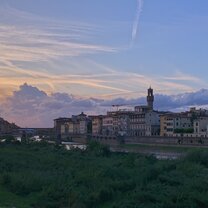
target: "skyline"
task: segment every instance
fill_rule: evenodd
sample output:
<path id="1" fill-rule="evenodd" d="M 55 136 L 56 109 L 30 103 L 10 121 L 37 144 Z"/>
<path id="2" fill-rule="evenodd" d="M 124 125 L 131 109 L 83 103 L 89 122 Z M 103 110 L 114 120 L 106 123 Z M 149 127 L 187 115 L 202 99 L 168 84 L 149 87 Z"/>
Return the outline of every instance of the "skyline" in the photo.
<path id="1" fill-rule="evenodd" d="M 208 4 L 207 0 L 201 0 L 199 5 L 197 1 L 179 0 L 171 1 L 159 0 L 155 1 L 145 0 L 103 1 L 89 0 L 84 2 L 80 0 L 62 0 L 58 2 L 54 0 L 20 0 L 1 0 L 0 5 L 0 11 L 1 15 L 0 24 L 0 88 L 1 114 L 7 118 L 17 120 L 23 115 L 31 115 L 28 98 L 24 96 L 26 109 L 18 109 L 18 114 L 4 113 L 5 107 L 9 104 L 15 108 L 16 102 L 16 93 L 24 89 L 24 83 L 39 90 L 44 92 L 46 97 L 50 97 L 50 103 L 55 106 L 57 100 L 53 97 L 54 93 L 84 100 L 103 99 L 107 102 L 116 99 L 135 100 L 146 95 L 146 90 L 149 86 L 153 87 L 155 92 L 165 96 L 197 91 L 208 88 L 208 70 L 208 62 L 206 56 L 208 28 L 206 26 L 208 19 Z M 36 100 L 36 96 L 30 99 Z M 57 109 L 55 116 L 59 113 Z M 41 122 L 37 119 L 36 123 Z M 33 122 L 28 120 L 27 123 Z M 87 110 L 91 111 L 91 107 Z"/>
<path id="2" fill-rule="evenodd" d="M 18 90 L 13 92 L 13 95 L 0 103 L 0 116 L 11 122 L 13 122 L 22 127 L 35 127 L 39 128 L 44 127 L 52 127 L 54 118 L 69 117 L 73 115 L 77 115 L 83 112 L 89 115 L 105 115 L 109 111 L 116 111 L 117 109 L 116 105 L 121 103 L 120 109 L 127 109 L 132 110 L 135 106 L 147 104 L 146 96 L 137 98 L 129 98 L 131 99 L 123 98 L 106 99 L 86 98 L 67 94 L 67 93 L 59 93 L 48 94 L 36 87 L 26 84 L 21 85 Z M 202 89 L 198 91 L 189 93 L 183 93 L 175 95 L 166 95 L 155 92 L 154 110 L 164 111 L 181 112 L 187 111 L 192 107 L 208 109 L 208 89 Z"/>

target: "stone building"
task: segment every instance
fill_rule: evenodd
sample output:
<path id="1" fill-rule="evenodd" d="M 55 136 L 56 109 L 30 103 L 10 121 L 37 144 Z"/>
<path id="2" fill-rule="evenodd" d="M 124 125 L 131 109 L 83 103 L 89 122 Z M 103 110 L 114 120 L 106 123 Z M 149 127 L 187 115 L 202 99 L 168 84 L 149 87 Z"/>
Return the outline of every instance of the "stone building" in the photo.
<path id="1" fill-rule="evenodd" d="M 66 126 L 69 121 L 70 123 L 70 118 L 56 118 L 58 119 L 54 119 L 54 128 L 55 132 L 57 135 L 61 135 L 67 133 L 66 130 Z"/>
<path id="2" fill-rule="evenodd" d="M 143 112 L 142 109 L 144 110 L 144 108 L 138 108 L 137 106 L 137 110 L 139 111 L 133 111 L 135 112 L 130 115 L 130 136 L 145 136 L 146 130 L 145 116 L 146 112 Z"/>
<path id="3" fill-rule="evenodd" d="M 162 113 L 163 112 L 154 111 L 150 111 L 145 114 L 145 136 L 159 136 L 160 134 L 160 116 Z"/>
<path id="4" fill-rule="evenodd" d="M 141 107 L 139 111 L 138 109 L 140 108 L 137 108 L 138 111 L 135 111 L 134 113 L 130 115 L 130 136 L 158 136 L 160 131 L 160 112 L 154 111 L 145 111 L 146 107 L 145 109 Z"/>
<path id="5" fill-rule="evenodd" d="M 78 115 L 74 115 L 70 118 L 59 118 L 54 120 L 54 128 L 57 135 L 61 135 L 62 137 L 66 137 L 71 135 L 80 134 L 86 134 L 90 131 L 91 131 L 90 127 L 91 121 L 89 117 L 88 119 L 88 116 L 82 112 L 82 113 Z"/>
<path id="6" fill-rule="evenodd" d="M 154 105 L 153 107 L 154 100 L 153 89 L 150 87 L 148 90 L 147 101 L 147 105 L 151 111 L 152 110 L 154 109 Z"/>

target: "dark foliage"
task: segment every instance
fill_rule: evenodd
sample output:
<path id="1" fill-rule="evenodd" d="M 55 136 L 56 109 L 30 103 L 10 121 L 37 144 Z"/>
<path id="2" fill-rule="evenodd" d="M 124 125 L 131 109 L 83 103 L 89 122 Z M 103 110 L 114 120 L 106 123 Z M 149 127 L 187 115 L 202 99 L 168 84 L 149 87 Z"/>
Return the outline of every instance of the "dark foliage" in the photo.
<path id="1" fill-rule="evenodd" d="M 63 147 L 52 145 L 46 143 L 32 144 L 24 144 L 20 145 L 8 143 L 0 147 L 0 207 L 7 207 L 62 208 L 68 207 L 75 208 L 106 208 L 161 208 L 208 207 L 208 151 L 192 152 L 186 158 L 179 160 L 174 160 L 159 161 L 152 157 L 145 157 L 140 155 L 132 154 L 110 153 L 109 148 L 98 143 L 90 143 L 85 151 L 75 149 L 67 152 Z"/>

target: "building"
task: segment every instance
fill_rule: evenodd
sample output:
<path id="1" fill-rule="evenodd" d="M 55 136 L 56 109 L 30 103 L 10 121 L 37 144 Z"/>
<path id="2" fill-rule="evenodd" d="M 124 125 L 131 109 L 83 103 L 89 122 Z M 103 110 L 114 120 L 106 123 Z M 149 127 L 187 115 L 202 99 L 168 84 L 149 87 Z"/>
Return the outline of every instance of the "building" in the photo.
<path id="1" fill-rule="evenodd" d="M 92 124 L 92 134 L 95 135 L 101 135 L 102 133 L 103 118 L 103 116 L 101 115 L 97 115 L 99 116 L 88 116 L 91 118 Z"/>
<path id="2" fill-rule="evenodd" d="M 108 111 L 108 115 L 111 115 L 113 119 L 113 131 L 114 135 L 119 136 L 128 136 L 130 133 L 130 116 L 133 112 L 132 111 L 120 110 L 119 111 L 109 112 Z"/>
<path id="3" fill-rule="evenodd" d="M 145 105 L 135 106 L 134 111 L 134 113 L 130 115 L 130 135 L 133 136 L 158 136 L 160 131 L 160 115 L 163 113 L 156 111 L 154 111 L 154 100 L 153 89 L 150 87 L 147 92 L 147 105 Z"/>
<path id="4" fill-rule="evenodd" d="M 66 133 L 66 129 L 65 128 L 67 123 L 70 122 L 70 118 L 56 118 L 58 119 L 54 119 L 54 129 L 56 134 L 59 135 L 59 134 L 61 135 Z"/>
<path id="5" fill-rule="evenodd" d="M 146 132 L 144 131 L 146 131 L 145 120 L 145 116 L 146 112 L 141 109 L 145 109 L 143 108 L 139 108 L 137 105 L 137 110 L 139 111 L 133 111 L 135 112 L 130 115 L 130 136 L 145 136 Z"/>
<path id="6" fill-rule="evenodd" d="M 146 113 L 150 111 L 150 110 L 149 106 L 143 105 L 139 105 L 141 106 L 136 106 L 134 107 L 134 111 L 140 113 Z"/>
<path id="7" fill-rule="evenodd" d="M 191 114 L 188 113 L 190 112 L 187 112 L 183 113 L 171 113 L 165 114 L 160 116 L 160 136 L 181 136 L 185 134 L 193 133 L 193 123 Z"/>
<path id="8" fill-rule="evenodd" d="M 59 118 L 54 120 L 54 128 L 57 135 L 61 135 L 62 137 L 66 137 L 71 135 L 80 134 L 86 134 L 90 132 L 88 131 L 91 131 L 90 127 L 91 121 L 88 117 L 87 115 L 82 112 L 82 113 L 78 115 L 74 115 L 70 118 Z"/>
<path id="9" fill-rule="evenodd" d="M 147 100 L 147 105 L 142 105 L 136 106 L 135 105 L 134 110 L 120 110 L 107 112 L 107 115 L 103 116 L 102 119 L 102 135 L 107 136 L 148 136 L 159 135 L 160 129 L 160 112 L 154 111 L 153 109 L 154 97 L 153 93 L 153 89 L 151 87 L 148 89 Z M 99 126 L 97 118 L 95 118 L 92 125 L 93 125 L 93 132 L 97 133 L 96 132 L 96 126 Z"/>
<path id="10" fill-rule="evenodd" d="M 153 89 L 151 87 L 148 89 L 147 100 L 147 105 L 143 105 L 135 106 L 134 110 L 122 110 L 109 112 L 108 111 L 107 116 L 103 117 L 103 134 L 110 134 L 120 136 L 118 135 L 127 136 L 146 136 L 159 135 L 160 129 L 160 116 L 159 118 L 160 113 L 153 110 L 154 97 L 153 93 Z"/>
<path id="11" fill-rule="evenodd" d="M 195 107 L 191 107 L 189 111 L 178 113 L 166 113 L 160 116 L 160 136 L 171 136 L 182 137 L 180 136 L 187 137 L 195 137 L 206 136 L 207 129 L 208 123 L 208 110 L 204 109 L 196 109 Z"/>
<path id="12" fill-rule="evenodd" d="M 204 109 L 199 108 L 201 109 L 196 109 L 196 107 L 194 107 L 190 108 L 190 111 L 186 112 L 190 114 L 188 115 L 191 116 L 194 118 L 201 117 L 201 116 L 205 117 L 208 116 L 208 110 Z"/>
<path id="13" fill-rule="evenodd" d="M 79 123 L 79 133 L 82 134 L 87 134 L 88 132 L 88 126 L 89 120 L 87 116 L 87 115 L 82 112 L 82 113 L 76 116 L 72 116 L 72 117 L 75 121 L 75 122 Z"/>
<path id="14" fill-rule="evenodd" d="M 113 119 L 113 116 L 108 113 L 107 115 L 103 116 L 102 121 L 102 134 L 108 136 L 114 135 Z"/>
<path id="15" fill-rule="evenodd" d="M 153 89 L 150 87 L 148 90 L 147 101 L 147 105 L 151 111 L 152 110 L 154 109 L 153 105 L 154 101 Z"/>
<path id="16" fill-rule="evenodd" d="M 67 134 L 71 134 L 69 135 L 74 134 L 80 134 L 80 126 L 79 122 L 75 119 L 70 118 L 68 122 L 65 124 L 67 125 L 66 128 L 68 129 Z"/>
<path id="17" fill-rule="evenodd" d="M 159 136 L 160 134 L 160 116 L 162 113 L 163 112 L 154 111 L 150 111 L 145 114 L 145 136 Z"/>
<path id="18" fill-rule="evenodd" d="M 130 136 L 159 136 L 160 130 L 160 112 L 154 111 L 150 111 L 146 110 L 149 108 L 142 108 L 144 107 L 138 108 L 137 106 L 137 111 L 130 115 Z"/>
<path id="19" fill-rule="evenodd" d="M 208 117 L 199 117 L 195 120 L 194 121 L 194 136 L 199 137 L 208 137 Z"/>
<path id="20" fill-rule="evenodd" d="M 75 125 L 72 119 L 69 119 L 68 123 L 67 121 L 68 128 L 68 132 L 69 134 L 73 134 L 75 131 Z"/>

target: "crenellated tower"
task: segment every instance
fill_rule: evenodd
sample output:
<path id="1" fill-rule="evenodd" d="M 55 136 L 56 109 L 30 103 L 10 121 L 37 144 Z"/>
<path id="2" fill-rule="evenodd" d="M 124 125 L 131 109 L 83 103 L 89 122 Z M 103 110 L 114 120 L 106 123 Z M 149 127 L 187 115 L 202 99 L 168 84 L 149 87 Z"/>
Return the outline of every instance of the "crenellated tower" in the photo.
<path id="1" fill-rule="evenodd" d="M 154 97 L 153 93 L 153 89 L 150 87 L 148 90 L 147 100 L 147 104 L 150 110 L 153 110 Z"/>

